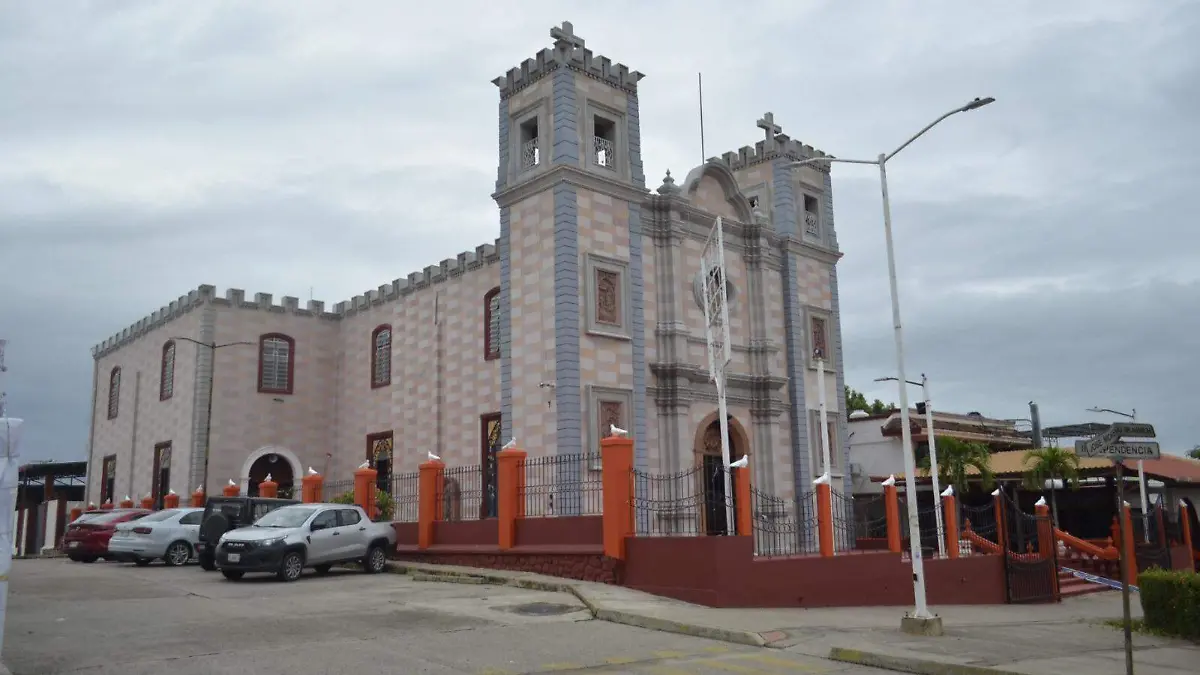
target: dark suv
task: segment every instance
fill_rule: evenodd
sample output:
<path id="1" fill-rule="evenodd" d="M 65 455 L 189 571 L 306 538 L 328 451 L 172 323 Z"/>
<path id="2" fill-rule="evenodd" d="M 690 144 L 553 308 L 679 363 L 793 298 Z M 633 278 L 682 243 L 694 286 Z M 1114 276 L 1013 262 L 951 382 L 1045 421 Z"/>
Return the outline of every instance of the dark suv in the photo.
<path id="1" fill-rule="evenodd" d="M 301 503 L 297 500 L 242 496 L 232 497 L 222 496 L 209 498 L 206 504 L 199 531 L 199 540 L 196 549 L 201 567 L 206 571 L 216 571 L 215 556 L 215 549 L 222 535 L 231 530 L 250 525 L 263 516 L 280 507 Z"/>

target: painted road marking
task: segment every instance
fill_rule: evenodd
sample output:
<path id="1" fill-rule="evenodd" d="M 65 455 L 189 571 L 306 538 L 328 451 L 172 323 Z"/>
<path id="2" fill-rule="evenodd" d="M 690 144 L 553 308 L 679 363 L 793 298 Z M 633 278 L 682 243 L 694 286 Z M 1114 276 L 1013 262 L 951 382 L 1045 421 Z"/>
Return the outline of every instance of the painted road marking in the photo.
<path id="1" fill-rule="evenodd" d="M 762 655 L 746 655 L 744 658 L 758 662 L 808 673 L 829 673 L 834 671 L 827 668 L 818 667 L 786 660 L 772 656 Z"/>
<path id="2" fill-rule="evenodd" d="M 761 675 L 763 671 L 756 668 L 749 667 L 715 659 L 699 659 L 692 662 L 701 665 L 737 673 L 742 673 L 754 675 L 755 674 Z"/>

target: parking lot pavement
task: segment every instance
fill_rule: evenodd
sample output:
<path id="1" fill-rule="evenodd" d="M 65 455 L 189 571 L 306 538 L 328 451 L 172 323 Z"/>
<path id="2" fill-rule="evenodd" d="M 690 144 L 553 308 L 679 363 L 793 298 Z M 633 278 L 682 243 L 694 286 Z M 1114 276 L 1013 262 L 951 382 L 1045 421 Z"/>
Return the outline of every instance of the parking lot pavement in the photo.
<path id="1" fill-rule="evenodd" d="M 881 672 L 775 650 L 750 648 L 594 621 L 573 596 L 499 586 L 430 583 L 390 574 L 373 576 L 347 571 L 320 577 L 310 574 L 290 585 L 261 576 L 234 583 L 196 568 L 138 567 L 108 563 L 83 564 L 60 560 L 20 560 L 13 565 L 3 659 L 15 675 L 54 675 L 69 673 L 138 675 L 231 673 L 265 675 L 364 675 L 404 673 L 463 673 L 499 675 L 575 671 L 669 675 L 715 673 L 759 675 L 774 673 L 876 673 Z"/>

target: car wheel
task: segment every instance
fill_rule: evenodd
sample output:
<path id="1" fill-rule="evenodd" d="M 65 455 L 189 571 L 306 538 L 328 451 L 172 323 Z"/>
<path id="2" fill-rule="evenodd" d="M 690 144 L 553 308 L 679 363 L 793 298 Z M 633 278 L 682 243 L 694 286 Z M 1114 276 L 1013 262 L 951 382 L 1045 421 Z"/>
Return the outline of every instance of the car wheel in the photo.
<path id="1" fill-rule="evenodd" d="M 191 556 L 191 548 L 186 542 L 178 541 L 171 544 L 167 549 L 164 556 L 164 561 L 170 566 L 181 566 L 187 563 Z"/>
<path id="2" fill-rule="evenodd" d="M 317 574 L 321 575 L 325 575 L 329 573 L 332 568 L 332 564 L 321 564 L 323 565 L 318 565 L 314 568 Z"/>
<path id="3" fill-rule="evenodd" d="M 235 570 L 222 570 L 222 574 L 227 580 L 236 581 L 242 579 L 244 575 L 244 572 Z"/>
<path id="4" fill-rule="evenodd" d="M 93 556 L 78 557 L 78 561 L 84 563 L 93 563 L 98 559 Z"/>
<path id="5" fill-rule="evenodd" d="M 215 571 L 216 569 L 215 560 L 213 554 L 203 553 L 199 556 L 199 561 L 201 568 L 205 571 Z"/>
<path id="6" fill-rule="evenodd" d="M 151 559 L 143 558 L 138 558 L 134 560 L 135 565 L 142 567 L 148 566 L 152 561 Z"/>
<path id="7" fill-rule="evenodd" d="M 302 574 L 303 568 L 303 558 L 299 552 L 293 551 L 285 554 L 281 562 L 277 576 L 281 581 L 290 582 L 298 580 Z"/>
<path id="8" fill-rule="evenodd" d="M 364 571 L 369 574 L 377 574 L 385 570 L 387 560 L 386 553 L 382 546 L 376 545 L 370 548 L 364 559 L 363 564 Z"/>

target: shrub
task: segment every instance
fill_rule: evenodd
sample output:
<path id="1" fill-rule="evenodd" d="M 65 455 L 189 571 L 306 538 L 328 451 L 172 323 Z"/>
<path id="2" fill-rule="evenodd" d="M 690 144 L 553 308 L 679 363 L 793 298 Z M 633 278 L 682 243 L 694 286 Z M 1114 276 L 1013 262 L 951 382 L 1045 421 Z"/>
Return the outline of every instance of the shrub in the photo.
<path id="1" fill-rule="evenodd" d="M 1200 641 L 1200 574 L 1188 571 L 1166 571 L 1158 569 L 1151 569 L 1138 575 L 1139 593 L 1143 611 L 1145 624 L 1148 628 L 1172 635 Z"/>
<path id="2" fill-rule="evenodd" d="M 376 506 L 378 512 L 373 519 L 376 521 L 390 521 L 394 510 L 394 502 L 392 496 L 386 492 L 377 489 L 376 494 Z M 329 500 L 330 503 L 345 504 L 355 504 L 355 496 L 353 491 L 347 491 Z"/>

